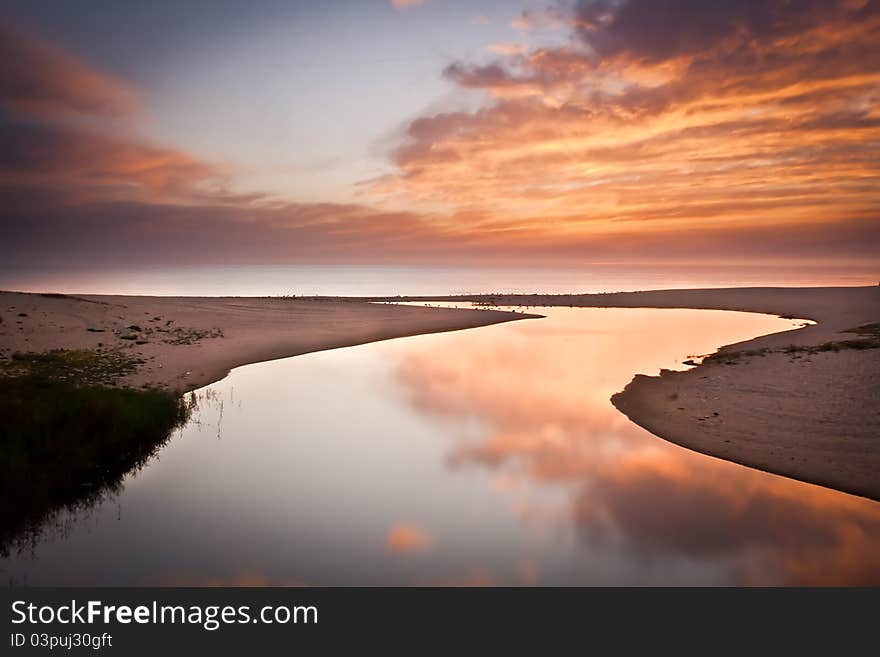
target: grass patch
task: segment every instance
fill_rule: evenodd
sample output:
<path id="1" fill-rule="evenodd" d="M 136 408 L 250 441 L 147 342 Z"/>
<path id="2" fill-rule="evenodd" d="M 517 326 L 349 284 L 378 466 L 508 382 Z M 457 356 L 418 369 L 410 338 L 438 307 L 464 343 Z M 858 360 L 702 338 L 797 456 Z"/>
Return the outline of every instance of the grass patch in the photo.
<path id="1" fill-rule="evenodd" d="M 866 350 L 880 348 L 880 335 L 876 338 L 851 339 L 825 342 L 818 345 L 808 346 L 790 345 L 784 349 L 785 353 L 800 353 L 813 354 L 825 352 L 837 352 L 843 350 Z"/>
<path id="2" fill-rule="evenodd" d="M 0 363 L 0 382 L 6 378 L 29 377 L 40 380 L 73 383 L 79 385 L 110 385 L 120 378 L 134 372 L 139 364 L 144 363 L 142 359 L 132 357 L 117 351 L 103 350 L 66 350 L 61 349 L 40 353 L 13 353 L 10 360 Z"/>
<path id="3" fill-rule="evenodd" d="M 825 342 L 817 345 L 789 345 L 780 349 L 767 348 L 737 351 L 722 351 L 705 358 L 703 362 L 708 362 L 725 365 L 732 365 L 738 363 L 745 357 L 764 356 L 770 353 L 784 353 L 797 358 L 804 354 L 809 355 L 827 352 L 838 352 L 842 350 L 866 350 L 880 348 L 880 323 L 874 323 L 843 331 L 843 333 L 854 333 L 863 337 L 856 339 L 849 339 Z"/>
<path id="4" fill-rule="evenodd" d="M 16 355 L 0 369 L 0 537 L 0 555 L 34 545 L 44 530 L 66 510 L 77 510 L 89 507 L 118 491 L 125 474 L 141 467 L 169 438 L 173 430 L 186 422 L 193 406 L 173 393 L 160 390 L 136 390 L 110 387 L 107 382 L 130 371 L 137 364 L 114 352 L 99 352 L 82 350 Z"/>
<path id="5" fill-rule="evenodd" d="M 175 328 L 159 331 L 166 334 L 163 340 L 166 344 L 177 345 L 188 345 L 195 344 L 204 339 L 220 338 L 225 337 L 222 329 L 217 328 L 205 329 Z"/>
<path id="6" fill-rule="evenodd" d="M 176 346 L 197 344 L 205 339 L 223 338 L 224 334 L 221 328 L 211 328 L 205 329 L 181 327 L 172 327 L 173 320 L 166 320 L 164 327 L 151 326 L 147 325 L 143 327 L 135 324 L 130 325 L 123 329 L 114 332 L 120 340 L 131 341 L 140 344 L 145 344 L 148 340 Z M 158 321 L 162 318 L 154 318 L 150 321 Z M 145 342 L 136 342 L 140 340 Z"/>
<path id="7" fill-rule="evenodd" d="M 880 323 L 868 323 L 855 328 L 848 329 L 842 332 L 849 333 L 853 333 L 861 336 L 865 338 L 871 338 L 880 339 Z"/>

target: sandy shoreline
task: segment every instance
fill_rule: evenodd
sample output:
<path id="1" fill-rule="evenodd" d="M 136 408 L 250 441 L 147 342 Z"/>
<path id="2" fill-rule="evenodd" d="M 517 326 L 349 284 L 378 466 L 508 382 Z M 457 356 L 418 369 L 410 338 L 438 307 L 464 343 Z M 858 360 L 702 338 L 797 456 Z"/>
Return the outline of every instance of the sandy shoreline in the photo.
<path id="1" fill-rule="evenodd" d="M 846 288 L 753 288 L 657 291 L 584 295 L 495 295 L 351 299 L 331 298 L 222 298 L 40 295 L 0 291 L 0 358 L 21 350 L 37 352 L 53 349 L 119 349 L 144 359 L 145 363 L 119 383 L 129 386 L 156 386 L 184 392 L 223 378 L 234 366 L 391 338 L 477 327 L 534 316 L 501 312 L 372 304 L 364 301 L 473 301 L 512 306 L 554 306 L 691 308 L 758 312 L 813 320 L 818 323 L 799 330 L 773 334 L 720 348 L 721 356 L 686 372 L 666 372 L 656 377 L 638 376 L 611 400 L 631 420 L 660 437 L 687 448 L 752 467 L 880 500 L 880 349 L 816 350 L 819 345 L 861 338 L 846 330 L 880 321 L 880 287 Z"/>
<path id="2" fill-rule="evenodd" d="M 720 348 L 720 356 L 686 372 L 666 372 L 656 377 L 638 375 L 611 401 L 636 424 L 669 441 L 699 452 L 785 476 L 880 500 L 880 349 L 819 350 L 820 345 L 862 338 L 846 330 L 880 321 L 880 286 L 831 288 L 753 288 L 655 291 L 584 295 L 484 295 L 430 300 L 482 301 L 499 305 L 548 306 L 689 308 L 748 311 L 814 320 L 818 323 L 795 331 L 772 334 Z"/>
<path id="3" fill-rule="evenodd" d="M 371 304 L 352 300 L 320 300 L 284 298 L 150 297 L 86 295 L 46 295 L 0 291 L 0 359 L 17 352 L 42 352 L 54 349 L 111 349 L 146 361 L 132 374 L 120 379 L 118 384 L 133 387 L 152 386 L 184 392 L 220 380 L 233 368 L 252 363 L 393 338 L 471 328 L 522 319 L 529 315 L 504 312 Z"/>

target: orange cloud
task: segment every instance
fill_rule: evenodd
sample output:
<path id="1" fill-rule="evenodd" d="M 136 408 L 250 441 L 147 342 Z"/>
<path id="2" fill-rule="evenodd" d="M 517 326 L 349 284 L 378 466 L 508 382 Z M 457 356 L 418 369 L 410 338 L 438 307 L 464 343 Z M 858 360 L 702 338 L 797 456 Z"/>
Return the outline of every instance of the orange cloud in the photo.
<path id="1" fill-rule="evenodd" d="M 388 199 L 445 208 L 484 217 L 480 230 L 498 226 L 506 237 L 515 233 L 534 243 L 602 240 L 609 235 L 646 237 L 681 232 L 698 238 L 703 231 L 798 230 L 819 226 L 833 234 L 833 227 L 855 221 L 880 222 L 880 164 L 875 145 L 880 139 L 880 65 L 876 44 L 880 34 L 880 11 L 875 3 L 803 2 L 804 7 L 769 1 L 753 12 L 748 3 L 732 2 L 721 6 L 685 0 L 662 4 L 632 0 L 622 3 L 582 3 L 564 20 L 573 32 L 571 44 L 543 48 L 488 64 L 453 63 L 444 74 L 460 87 L 486 91 L 488 104 L 477 111 L 427 115 L 414 120 L 394 158 L 399 174 L 376 185 L 375 192 Z"/>
<path id="2" fill-rule="evenodd" d="M 395 524 L 389 532 L 386 543 L 387 550 L 392 553 L 401 553 L 426 552 L 431 548 L 432 542 L 428 533 L 422 529 L 413 525 L 403 524 Z"/>
<path id="3" fill-rule="evenodd" d="M 0 225 L 0 255 L 6 262 L 186 262 L 513 263 L 552 264 L 594 261 L 739 258 L 873 258 L 880 244 L 880 180 L 876 144 L 880 138 L 880 68 L 873 39 L 880 26 L 874 2 L 859 6 L 815 3 L 783 27 L 758 21 L 745 32 L 729 28 L 743 22 L 734 9 L 714 9 L 701 18 L 718 38 L 710 43 L 689 31 L 657 44 L 624 2 L 618 13 L 591 15 L 585 9 L 528 14 L 530 24 L 563 26 L 572 33 L 565 44 L 516 53 L 508 44 L 500 61 L 479 66 L 458 62 L 446 67 L 446 77 L 461 87 L 487 92 L 483 109 L 427 115 L 413 120 L 391 157 L 398 171 L 361 187 L 374 196 L 372 204 L 276 203 L 267 194 L 235 194 L 225 168 L 178 149 L 144 142 L 125 119 L 138 115 L 138 91 L 132 86 L 27 32 L 0 26 Z"/>
<path id="4" fill-rule="evenodd" d="M 487 48 L 488 51 L 499 55 L 516 55 L 520 54 L 524 51 L 524 47 L 519 44 L 504 42 L 500 42 L 498 43 L 490 44 Z"/>
<path id="5" fill-rule="evenodd" d="M 420 6 L 424 4 L 424 0 L 391 0 L 392 6 L 396 9 L 401 10 L 410 8 Z"/>
<path id="6" fill-rule="evenodd" d="M 0 140 L 4 145 L 4 151 L 0 157 L 0 184 L 21 185 L 36 185 L 75 191 L 80 200 L 145 199 L 155 201 L 194 196 L 199 185 L 222 178 L 217 169 L 182 152 L 143 144 L 131 139 L 107 136 L 61 124 L 27 124 L 13 123 L 0 124 Z"/>
<path id="7" fill-rule="evenodd" d="M 78 202 L 132 200 L 164 201 L 197 198 L 212 189 L 222 189 L 222 177 L 217 168 L 178 150 L 145 144 L 130 134 L 131 125 L 124 121 L 139 112 L 138 92 L 127 82 L 94 69 L 73 55 L 20 28 L 0 23 L 0 143 L 4 144 L 0 158 L 0 185 L 65 192 Z"/>
<path id="8" fill-rule="evenodd" d="M 545 28 L 552 28 L 564 26 L 571 22 L 571 18 L 565 14 L 563 10 L 553 6 L 540 10 L 528 10 L 523 12 L 510 22 L 510 26 L 515 29 L 524 32 Z"/>
<path id="9" fill-rule="evenodd" d="M 73 55 L 11 25 L 0 22 L 0 107 L 29 116 L 54 117 L 79 114 L 118 117 L 129 114 L 138 108 L 138 94 L 134 87 L 121 79 L 96 70 Z"/>

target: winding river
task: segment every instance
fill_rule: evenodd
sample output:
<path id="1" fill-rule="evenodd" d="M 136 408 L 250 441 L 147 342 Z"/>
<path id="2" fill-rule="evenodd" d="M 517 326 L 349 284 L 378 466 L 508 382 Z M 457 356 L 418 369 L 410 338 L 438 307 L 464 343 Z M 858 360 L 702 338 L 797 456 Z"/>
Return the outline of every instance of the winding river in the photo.
<path id="1" fill-rule="evenodd" d="M 669 444 L 628 421 L 608 400 L 637 373 L 656 374 L 660 368 L 683 369 L 682 361 L 733 342 L 797 326 L 792 320 L 746 313 L 688 310 L 548 308 L 535 311 L 548 316 L 471 330 L 394 340 L 241 367 L 221 381 L 197 391 L 198 407 L 191 420 L 142 471 L 128 475 L 121 492 L 89 509 L 70 514 L 59 530 L 46 532 L 33 549 L 0 561 L 1 574 L 9 583 L 39 585 L 370 585 L 815 584 L 880 583 L 880 504 L 732 464 Z"/>

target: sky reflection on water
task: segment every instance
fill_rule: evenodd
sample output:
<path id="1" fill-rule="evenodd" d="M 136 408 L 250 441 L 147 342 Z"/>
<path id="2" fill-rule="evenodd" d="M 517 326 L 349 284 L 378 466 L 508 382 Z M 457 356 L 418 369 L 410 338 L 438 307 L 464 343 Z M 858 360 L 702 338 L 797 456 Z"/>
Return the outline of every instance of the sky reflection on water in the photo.
<path id="1" fill-rule="evenodd" d="M 608 400 L 637 373 L 655 374 L 659 368 L 682 368 L 681 361 L 725 344 L 793 326 L 793 321 L 758 315 L 718 311 L 542 308 L 548 317 L 465 331 L 402 339 L 243 367 L 205 390 L 195 419 L 141 473 L 128 479 L 122 494 L 76 522 L 67 535 L 50 537 L 31 555 L 0 562 L 7 580 L 33 584 L 276 584 L 280 585 L 485 584 L 880 584 L 880 504 L 717 460 L 671 445 L 628 421 Z"/>

